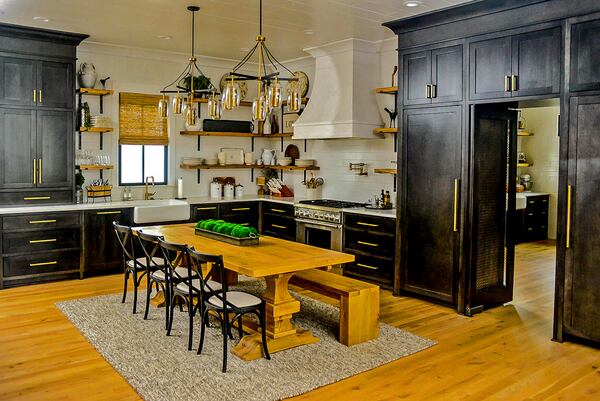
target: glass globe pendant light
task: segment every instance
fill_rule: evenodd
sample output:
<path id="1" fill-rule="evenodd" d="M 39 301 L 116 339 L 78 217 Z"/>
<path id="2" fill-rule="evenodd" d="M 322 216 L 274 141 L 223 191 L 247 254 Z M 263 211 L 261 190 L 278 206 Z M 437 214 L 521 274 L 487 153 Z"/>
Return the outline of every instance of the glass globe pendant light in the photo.
<path id="1" fill-rule="evenodd" d="M 291 89 L 287 99 L 287 102 L 289 110 L 295 112 L 299 111 L 301 106 L 301 97 L 297 87 L 297 82 L 291 82 L 290 85 L 291 85 Z"/>
<path id="2" fill-rule="evenodd" d="M 234 76 L 231 76 L 230 81 L 228 81 L 222 95 L 222 105 L 225 110 L 232 110 L 240 105 L 241 98 L 239 86 L 234 80 Z"/>
<path id="3" fill-rule="evenodd" d="M 221 108 L 221 104 L 219 98 L 216 93 L 216 91 L 213 91 L 210 96 L 208 102 L 208 114 L 210 118 L 215 119 L 217 120 L 221 118 L 222 109 Z"/>
<path id="4" fill-rule="evenodd" d="M 174 115 L 175 114 L 182 114 L 183 106 L 184 104 L 183 99 L 180 95 L 179 89 L 176 95 L 173 99 L 172 106 Z"/>
<path id="5" fill-rule="evenodd" d="M 188 103 L 186 107 L 185 114 L 186 125 L 190 126 L 194 126 L 196 123 L 196 112 L 194 104 L 192 102 L 188 102 Z"/>
<path id="6" fill-rule="evenodd" d="M 276 77 L 274 82 L 269 86 L 268 95 L 268 102 L 269 108 L 277 108 L 281 106 L 281 86 L 279 82 L 279 79 Z"/>
<path id="7" fill-rule="evenodd" d="M 263 86 L 262 82 L 259 82 L 258 89 L 258 93 L 257 97 L 253 100 L 252 109 L 252 117 L 254 121 L 264 121 L 266 120 L 268 105 L 267 98 Z"/>
<path id="8" fill-rule="evenodd" d="M 159 100 L 158 107 L 158 113 L 161 118 L 167 118 L 168 116 L 168 102 L 166 99 L 166 97 L 164 93 L 162 99 Z"/>

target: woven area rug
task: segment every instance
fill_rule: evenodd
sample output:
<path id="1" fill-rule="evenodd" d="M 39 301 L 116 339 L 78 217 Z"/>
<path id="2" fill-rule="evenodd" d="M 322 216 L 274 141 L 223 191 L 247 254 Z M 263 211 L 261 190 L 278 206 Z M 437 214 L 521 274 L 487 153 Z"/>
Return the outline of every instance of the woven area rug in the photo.
<path id="1" fill-rule="evenodd" d="M 301 394 L 415 353 L 432 346 L 435 342 L 382 323 L 380 338 L 347 348 L 336 340 L 339 312 L 338 308 L 295 293 L 292 294 L 301 301 L 301 312 L 296 315 L 294 321 L 297 326 L 310 330 L 320 338 L 320 342 L 272 354 L 271 361 L 263 359 L 246 362 L 229 353 L 227 373 L 221 373 L 222 351 L 222 336 L 216 323 L 207 329 L 203 355 L 187 350 L 187 313 L 176 312 L 171 337 L 166 337 L 164 329 L 164 309 L 151 308 L 148 320 L 143 320 L 143 305 L 144 295 L 142 291 L 136 316 L 132 314 L 131 292 L 126 303 L 121 305 L 119 294 L 60 302 L 56 305 L 83 334 L 89 341 L 146 401 L 188 401 L 210 400 L 265 401 L 278 400 Z M 264 287 L 261 281 L 241 282 L 238 287 L 259 294 Z M 198 319 L 195 328 L 194 348 L 198 343 Z M 237 341 L 237 337 L 229 343 L 230 349 Z"/>

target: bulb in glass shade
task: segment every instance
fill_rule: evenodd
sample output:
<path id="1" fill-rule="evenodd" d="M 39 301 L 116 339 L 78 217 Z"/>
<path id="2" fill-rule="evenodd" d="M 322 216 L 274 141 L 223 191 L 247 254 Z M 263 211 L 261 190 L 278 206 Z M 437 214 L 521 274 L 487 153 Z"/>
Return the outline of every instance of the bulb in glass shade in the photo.
<path id="1" fill-rule="evenodd" d="M 281 103 L 281 86 L 278 80 L 275 81 L 275 82 L 270 85 L 268 92 L 268 104 L 270 108 L 276 108 L 280 107 Z"/>
<path id="2" fill-rule="evenodd" d="M 267 100 L 265 95 L 261 93 L 261 95 L 253 100 L 252 109 L 253 121 L 265 121 L 267 112 Z"/>
<path id="3" fill-rule="evenodd" d="M 222 107 L 227 110 L 231 110 L 239 106 L 241 99 L 239 85 L 232 80 L 227 83 L 222 96 Z"/>
<path id="4" fill-rule="evenodd" d="M 163 97 L 160 101 L 159 99 L 158 108 L 158 112 L 160 117 L 165 118 L 168 116 L 168 103 L 164 96 Z"/>
<path id="5" fill-rule="evenodd" d="M 196 123 L 196 113 L 195 108 L 192 104 L 188 104 L 185 113 L 186 124 L 190 126 L 194 126 Z"/>
<path id="6" fill-rule="evenodd" d="M 172 105 L 174 114 L 180 114 L 182 113 L 184 104 L 183 99 L 178 92 L 176 96 L 173 99 Z"/>
<path id="7" fill-rule="evenodd" d="M 221 107 L 219 98 L 216 95 L 214 91 L 209 99 L 207 107 L 208 109 L 208 113 L 209 117 L 215 119 L 219 119 L 220 117 L 221 111 Z"/>
<path id="8" fill-rule="evenodd" d="M 301 103 L 301 99 L 300 94 L 295 88 L 289 93 L 287 101 L 289 110 L 295 112 L 300 110 Z"/>

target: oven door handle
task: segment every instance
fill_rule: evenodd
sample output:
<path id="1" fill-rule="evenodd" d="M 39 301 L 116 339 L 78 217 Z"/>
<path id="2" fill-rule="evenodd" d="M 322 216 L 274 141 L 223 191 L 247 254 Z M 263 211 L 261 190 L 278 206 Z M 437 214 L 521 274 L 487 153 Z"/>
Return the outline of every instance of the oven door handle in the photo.
<path id="1" fill-rule="evenodd" d="M 309 220 L 296 218 L 296 222 L 306 224 L 314 227 L 323 226 L 337 229 L 341 229 L 342 225 L 341 224 L 329 223 L 329 222 Z"/>

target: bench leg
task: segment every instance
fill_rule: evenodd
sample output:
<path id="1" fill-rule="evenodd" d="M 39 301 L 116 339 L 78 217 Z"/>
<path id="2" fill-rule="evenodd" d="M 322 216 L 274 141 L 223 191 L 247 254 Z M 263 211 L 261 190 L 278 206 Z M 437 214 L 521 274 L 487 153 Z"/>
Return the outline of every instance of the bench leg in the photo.
<path id="1" fill-rule="evenodd" d="M 351 293 L 340 298 L 340 326 L 339 341 L 343 344 L 349 346 L 374 339 L 379 336 L 379 309 L 380 305 L 379 298 L 379 287 L 374 287 Z"/>

